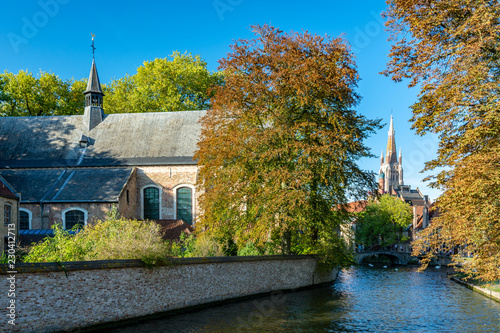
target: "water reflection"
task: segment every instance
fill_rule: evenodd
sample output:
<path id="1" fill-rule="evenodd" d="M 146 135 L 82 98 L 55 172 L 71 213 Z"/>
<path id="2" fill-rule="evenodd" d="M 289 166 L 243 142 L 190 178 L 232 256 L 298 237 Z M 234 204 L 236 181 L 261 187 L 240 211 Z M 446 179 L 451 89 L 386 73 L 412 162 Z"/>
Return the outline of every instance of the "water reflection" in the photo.
<path id="1" fill-rule="evenodd" d="M 415 268 L 383 269 L 358 267 L 345 270 L 339 275 L 339 279 L 333 286 L 289 293 L 277 293 L 271 296 L 228 304 L 212 308 L 150 321 L 110 331 L 115 332 L 270 332 L 276 333 L 285 332 L 500 332 L 500 304 L 476 293 L 447 279 L 445 269 L 438 270 L 430 269 L 423 273 L 417 273 Z"/>

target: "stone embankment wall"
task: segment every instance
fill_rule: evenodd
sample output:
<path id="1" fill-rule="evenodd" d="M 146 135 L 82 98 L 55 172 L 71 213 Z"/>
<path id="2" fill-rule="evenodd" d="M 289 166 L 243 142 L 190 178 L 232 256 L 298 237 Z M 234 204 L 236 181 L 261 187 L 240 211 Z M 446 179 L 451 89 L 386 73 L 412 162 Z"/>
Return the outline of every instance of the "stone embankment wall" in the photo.
<path id="1" fill-rule="evenodd" d="M 318 262 L 311 256 L 264 256 L 262 257 L 232 257 L 171 259 L 166 265 L 148 268 L 139 260 L 129 260 L 27 264 L 16 264 L 16 274 L 10 274 L 7 265 L 0 265 L 2 277 L 0 304 L 3 330 L 16 332 L 49 332 L 67 330 L 74 330 L 99 324 L 123 320 L 235 298 L 282 290 L 291 290 L 335 281 L 338 271 L 319 273 L 316 268 Z M 12 311 L 12 299 L 15 300 L 15 326 L 8 323 L 9 315 Z M 15 297 L 7 296 L 9 289 L 14 289 Z"/>
<path id="2" fill-rule="evenodd" d="M 500 292 L 493 291 L 488 289 L 477 286 L 452 276 L 449 277 L 454 281 L 463 285 L 470 289 L 480 293 L 486 296 L 499 302 L 500 302 Z"/>

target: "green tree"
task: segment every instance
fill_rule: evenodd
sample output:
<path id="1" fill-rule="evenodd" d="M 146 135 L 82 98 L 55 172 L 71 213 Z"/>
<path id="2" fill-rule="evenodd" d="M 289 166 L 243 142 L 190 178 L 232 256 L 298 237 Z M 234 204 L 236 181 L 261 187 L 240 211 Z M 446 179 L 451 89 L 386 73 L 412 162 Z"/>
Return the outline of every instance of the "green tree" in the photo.
<path id="1" fill-rule="evenodd" d="M 410 0 L 388 0 L 389 9 L 385 14 L 394 42 L 391 52 L 391 59 L 384 74 L 396 81 L 411 79 L 409 87 L 420 86 L 419 100 L 413 105 L 413 127 L 420 134 L 431 132 L 441 135 L 437 158 L 426 164 L 426 170 L 441 169 L 433 178 L 433 186 L 443 189 L 445 193 L 436 201 L 441 214 L 420 236 L 414 247 L 415 253 L 425 252 L 429 248 L 424 262 L 428 262 L 434 254 L 443 249 L 447 251 L 457 247 L 467 247 L 467 251 L 473 253 L 475 259 L 461 270 L 484 280 L 496 280 L 500 278 L 500 112 L 499 88 L 500 72 L 500 6 L 498 1 L 478 0 L 438 0 L 432 1 Z"/>
<path id="2" fill-rule="evenodd" d="M 83 113 L 83 107 L 84 103 L 83 94 L 85 87 L 85 81 L 71 80 L 63 81 L 56 74 L 41 71 L 36 78 L 32 73 L 21 70 L 18 74 L 6 72 L 0 75 L 0 116 L 40 116 L 63 115 L 71 115 Z"/>
<path id="3" fill-rule="evenodd" d="M 363 142 L 379 125 L 379 121 L 369 120 L 352 109 L 360 100 L 355 91 L 358 79 L 354 58 L 344 40 L 337 38 L 322 37 L 308 33 L 284 33 L 276 28 L 265 25 L 252 27 L 257 36 L 253 39 L 237 41 L 227 58 L 220 60 L 221 68 L 225 74 L 225 84 L 217 89 L 213 107 L 202 120 L 202 133 L 195 156 L 199 161 L 199 187 L 202 191 L 200 202 L 203 213 L 198 227 L 225 240 L 230 234 L 241 249 L 250 241 L 261 247 L 266 242 L 274 241 L 286 254 L 292 249 L 302 253 L 316 253 L 323 251 L 340 262 L 346 262 L 348 257 L 345 243 L 339 232 L 348 215 L 345 209 L 333 209 L 344 205 L 350 197 L 362 197 L 376 186 L 372 173 L 360 169 L 356 163 L 359 158 L 372 156 Z"/>
<path id="4" fill-rule="evenodd" d="M 207 64 L 197 55 L 174 53 L 169 58 L 157 59 L 144 62 L 143 66 L 139 67 L 136 74 L 132 76 L 127 75 L 123 78 L 114 81 L 105 88 L 106 99 L 105 110 L 109 113 L 146 112 L 196 110 L 206 109 L 210 107 L 210 99 L 213 94 L 210 88 L 222 84 L 222 74 L 218 72 L 211 72 L 207 70 Z"/>
<path id="5" fill-rule="evenodd" d="M 368 247 L 375 245 L 386 246 L 395 244 L 407 240 L 403 235 L 403 231 L 412 223 L 413 215 L 410 205 L 395 197 L 386 194 L 381 196 L 378 200 L 373 201 L 366 206 L 365 210 L 358 214 L 355 232 L 356 242 L 364 245 Z"/>

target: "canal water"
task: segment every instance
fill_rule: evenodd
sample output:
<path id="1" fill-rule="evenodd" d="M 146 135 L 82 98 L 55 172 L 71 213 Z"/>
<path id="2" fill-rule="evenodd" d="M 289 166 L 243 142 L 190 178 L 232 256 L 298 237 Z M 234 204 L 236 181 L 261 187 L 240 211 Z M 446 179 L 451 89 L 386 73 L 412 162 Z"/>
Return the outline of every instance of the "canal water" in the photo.
<path id="1" fill-rule="evenodd" d="M 288 332 L 500 332 L 500 303 L 487 298 L 456 283 L 447 278 L 446 273 L 450 271 L 445 268 L 430 268 L 422 273 L 417 273 L 416 268 L 400 267 L 379 268 L 363 267 L 352 267 L 341 272 L 335 284 L 331 286 L 286 293 L 278 293 L 265 297 L 236 302 L 184 314 L 166 317 L 120 328 L 110 332 L 226 332 L 230 333 L 243 332 L 271 332 L 275 333 Z"/>

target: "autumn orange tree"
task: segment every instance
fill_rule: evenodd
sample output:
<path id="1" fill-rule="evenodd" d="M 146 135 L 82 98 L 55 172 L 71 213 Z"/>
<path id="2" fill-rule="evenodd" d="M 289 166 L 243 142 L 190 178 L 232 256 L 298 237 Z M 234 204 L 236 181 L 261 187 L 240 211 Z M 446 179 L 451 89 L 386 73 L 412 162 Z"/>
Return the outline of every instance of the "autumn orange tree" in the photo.
<path id="1" fill-rule="evenodd" d="M 358 75 L 352 55 L 344 40 L 339 38 L 322 37 L 308 33 L 285 33 L 276 28 L 266 25 L 252 27 L 256 38 L 236 41 L 226 59 L 220 60 L 220 69 L 224 71 L 225 84 L 217 88 L 212 107 L 202 119 L 202 134 L 195 157 L 199 159 L 199 186 L 203 191 L 200 202 L 203 213 L 198 227 L 221 238 L 229 236 L 240 246 L 251 242 L 257 245 L 273 242 L 285 253 L 310 253 L 327 252 L 340 262 L 348 260 L 344 240 L 339 232 L 348 215 L 341 207 L 350 199 L 364 197 L 375 185 L 372 173 L 360 169 L 356 163 L 359 158 L 372 156 L 363 142 L 371 132 L 379 128 L 379 120 L 369 120 L 352 109 L 360 100 L 355 91 Z"/>
<path id="2" fill-rule="evenodd" d="M 419 235 L 423 237 L 415 243 L 414 250 L 416 254 L 427 250 L 426 263 L 440 250 L 447 251 L 457 247 L 475 256 L 462 270 L 472 276 L 491 281 L 500 278 L 500 104 L 499 96 L 500 54 L 500 6 L 498 1 L 474 0 L 388 0 L 387 25 L 394 43 L 388 68 L 384 73 L 397 82 L 408 78 L 410 87 L 420 86 L 419 100 L 413 105 L 413 128 L 421 135 L 431 132 L 441 135 L 437 158 L 427 163 L 425 170 L 438 169 L 433 177 L 433 186 L 444 189 L 444 194 L 436 201 L 441 213 L 425 231 Z"/>

